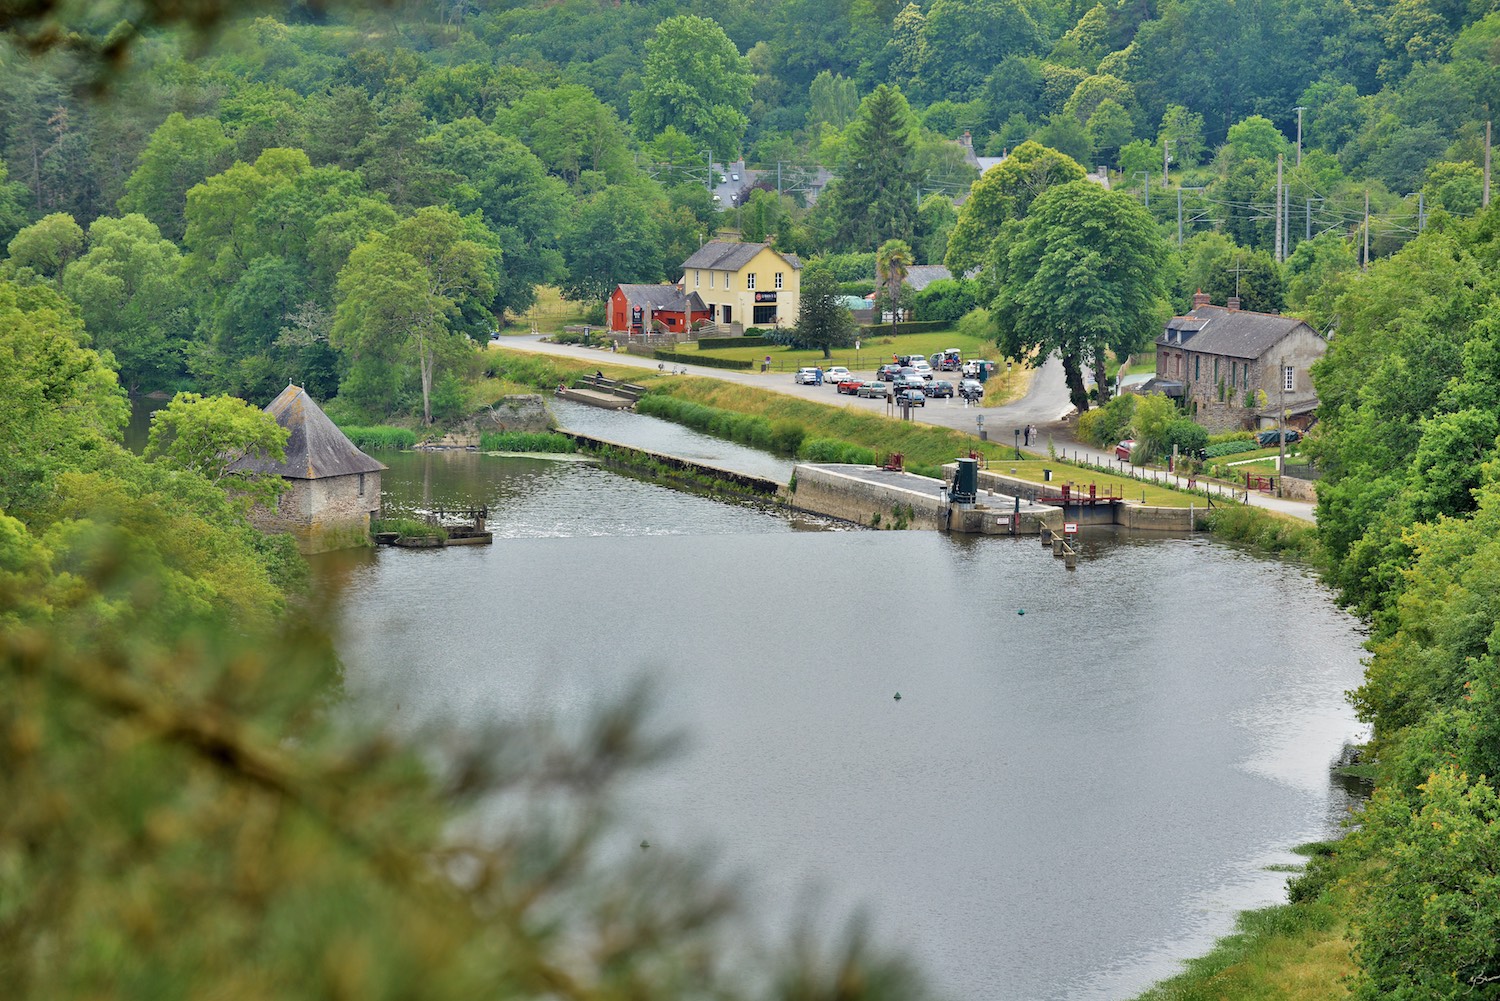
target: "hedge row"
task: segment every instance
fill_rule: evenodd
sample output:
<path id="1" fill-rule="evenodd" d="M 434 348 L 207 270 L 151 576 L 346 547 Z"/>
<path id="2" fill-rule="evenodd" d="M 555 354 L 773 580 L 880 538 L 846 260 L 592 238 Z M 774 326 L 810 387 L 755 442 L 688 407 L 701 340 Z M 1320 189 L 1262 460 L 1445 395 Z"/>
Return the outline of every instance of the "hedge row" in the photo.
<path id="1" fill-rule="evenodd" d="M 1208 445 L 1205 451 L 1205 456 L 1210 459 L 1255 450 L 1260 447 L 1255 440 L 1230 440 Z"/>
<path id="2" fill-rule="evenodd" d="M 705 433 L 760 449 L 787 455 L 796 455 L 805 433 L 803 426 L 793 421 L 771 421 L 761 415 L 741 414 L 671 397 L 663 394 L 649 394 L 638 401 L 635 408 L 637 412 L 672 421 Z"/>
<path id="3" fill-rule="evenodd" d="M 896 324 L 894 332 L 898 335 L 924 333 L 952 329 L 953 324 L 943 321 L 907 321 Z M 859 329 L 864 337 L 892 334 L 892 327 L 890 323 L 861 325 Z"/>
<path id="4" fill-rule="evenodd" d="M 550 433 L 502 432 L 482 432 L 480 438 L 480 447 L 486 451 L 528 452 L 541 453 L 571 453 L 577 451 L 576 443 L 567 435 Z"/>
<path id="5" fill-rule="evenodd" d="M 347 426 L 339 428 L 359 450 L 365 451 L 409 449 L 416 445 L 417 435 L 409 429 L 387 426 Z"/>
<path id="6" fill-rule="evenodd" d="M 661 350 L 653 351 L 653 357 L 661 361 L 737 370 L 750 370 L 754 367 L 754 363 L 749 361 L 719 358 L 698 353 L 687 354 Z"/>
<path id="7" fill-rule="evenodd" d="M 742 336 L 703 338 L 698 341 L 699 351 L 711 348 L 757 347 L 769 345 L 774 343 L 771 339 L 763 334 L 747 334 Z"/>
<path id="8" fill-rule="evenodd" d="M 875 454 L 873 450 L 836 439 L 825 438 L 807 439 L 799 451 L 799 458 L 815 463 L 840 463 L 873 465 L 875 461 Z"/>

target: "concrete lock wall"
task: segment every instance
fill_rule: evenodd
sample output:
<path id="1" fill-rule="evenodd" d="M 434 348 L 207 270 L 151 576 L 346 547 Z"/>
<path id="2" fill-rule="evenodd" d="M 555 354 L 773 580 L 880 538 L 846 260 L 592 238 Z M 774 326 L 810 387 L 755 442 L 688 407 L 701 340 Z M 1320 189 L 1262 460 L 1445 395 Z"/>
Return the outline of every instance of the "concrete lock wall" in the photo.
<path id="1" fill-rule="evenodd" d="M 923 492 L 865 480 L 834 470 L 799 464 L 794 469 L 795 491 L 788 494 L 791 507 L 811 513 L 833 517 L 868 526 L 888 527 L 901 523 L 902 514 L 906 513 L 906 528 L 939 529 L 945 527 L 947 505 L 938 498 Z"/>

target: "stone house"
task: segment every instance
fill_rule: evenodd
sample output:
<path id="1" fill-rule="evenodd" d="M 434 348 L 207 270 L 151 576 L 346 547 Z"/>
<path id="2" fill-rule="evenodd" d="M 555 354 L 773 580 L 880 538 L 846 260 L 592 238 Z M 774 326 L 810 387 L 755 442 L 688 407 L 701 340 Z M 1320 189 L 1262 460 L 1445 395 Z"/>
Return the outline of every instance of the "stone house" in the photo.
<path id="1" fill-rule="evenodd" d="M 700 296 L 695 293 L 684 293 L 682 286 L 667 284 L 619 284 L 611 294 L 607 309 L 608 330 L 632 336 L 648 335 L 653 329 L 653 321 L 662 324 L 669 332 L 680 335 L 689 331 L 693 322 L 709 319 L 710 311 Z"/>
<path id="2" fill-rule="evenodd" d="M 779 253 L 766 244 L 709 241 L 682 264 L 683 276 L 679 284 L 684 291 L 698 294 L 709 310 L 709 319 L 717 324 L 761 327 L 790 326 L 797 322 L 800 305 L 800 273 L 803 265 L 796 255 Z"/>
<path id="3" fill-rule="evenodd" d="M 1308 324 L 1296 318 L 1241 310 L 1235 297 L 1224 307 L 1212 305 L 1206 293 L 1198 292 L 1189 313 L 1169 320 L 1156 342 L 1156 374 L 1142 389 L 1179 398 L 1199 423 L 1214 432 L 1276 426 L 1279 415 L 1288 414 L 1287 425 L 1304 429 L 1311 422 L 1317 403 L 1309 367 L 1326 353 L 1327 341 Z"/>
<path id="4" fill-rule="evenodd" d="M 250 512 L 250 522 L 265 532 L 290 532 L 304 554 L 368 545 L 371 517 L 380 510 L 380 474 L 386 467 L 358 449 L 299 386 L 290 385 L 265 408 L 289 434 L 283 463 L 258 456 L 242 458 L 231 469 L 278 475 L 288 482 L 273 511 L 257 504 Z"/>

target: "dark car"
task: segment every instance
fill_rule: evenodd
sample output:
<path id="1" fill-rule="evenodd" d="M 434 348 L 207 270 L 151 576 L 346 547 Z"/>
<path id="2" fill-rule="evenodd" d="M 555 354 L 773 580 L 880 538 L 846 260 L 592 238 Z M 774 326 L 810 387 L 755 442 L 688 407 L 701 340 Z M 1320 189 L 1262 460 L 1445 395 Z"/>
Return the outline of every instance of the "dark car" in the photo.
<path id="1" fill-rule="evenodd" d="M 915 388 L 907 388 L 899 391 L 897 395 L 897 404 L 903 406 L 925 406 L 926 397 L 922 390 Z"/>
<path id="2" fill-rule="evenodd" d="M 900 374 L 901 366 L 893 364 L 887 364 L 882 366 L 877 370 L 876 377 L 877 381 L 887 382 L 892 381 Z"/>
<path id="3" fill-rule="evenodd" d="M 927 396 L 934 398 L 954 398 L 955 390 L 951 382 L 944 380 L 936 380 L 924 385 L 923 390 Z"/>
<path id="4" fill-rule="evenodd" d="M 925 381 L 919 375 L 906 375 L 899 376 L 893 380 L 893 387 L 898 393 L 905 390 L 912 390 L 921 393 L 925 386 Z"/>
<path id="5" fill-rule="evenodd" d="M 1276 446 L 1281 443 L 1278 436 L 1280 432 L 1276 429 L 1269 429 L 1257 433 L 1257 442 L 1260 447 L 1271 447 Z M 1297 429 L 1285 429 L 1285 443 L 1290 444 L 1298 442 L 1302 436 Z"/>

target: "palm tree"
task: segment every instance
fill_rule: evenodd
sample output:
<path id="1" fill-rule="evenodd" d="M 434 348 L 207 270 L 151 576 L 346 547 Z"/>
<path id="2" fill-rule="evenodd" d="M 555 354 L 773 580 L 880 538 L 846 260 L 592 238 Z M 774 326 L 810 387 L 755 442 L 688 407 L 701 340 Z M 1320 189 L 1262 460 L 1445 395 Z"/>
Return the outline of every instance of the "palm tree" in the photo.
<path id="1" fill-rule="evenodd" d="M 892 333 L 896 335 L 900 312 L 898 306 L 901 300 L 901 290 L 913 261 L 913 253 L 907 242 L 893 238 L 881 245 L 876 256 L 877 276 L 879 285 L 883 290 L 892 315 Z"/>

